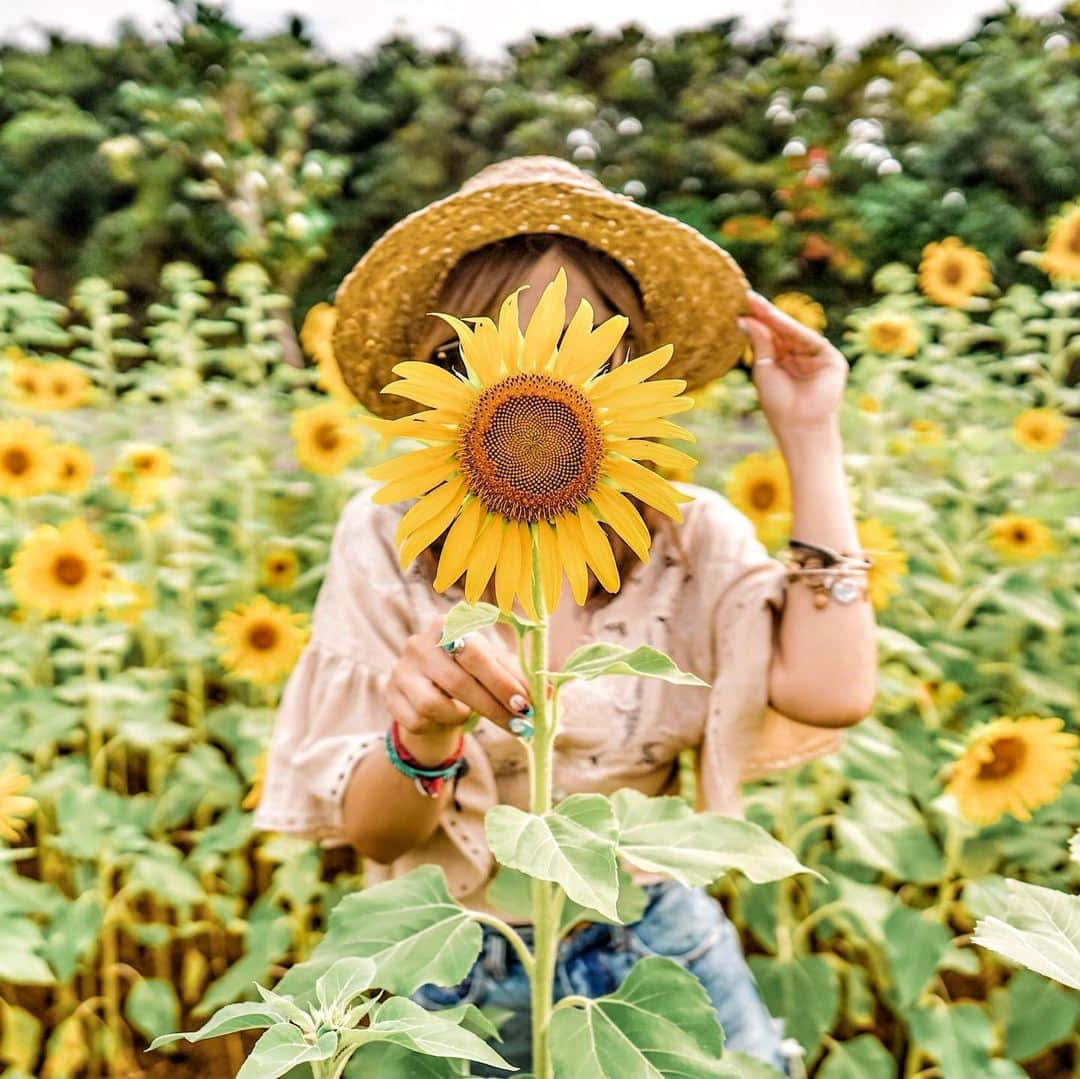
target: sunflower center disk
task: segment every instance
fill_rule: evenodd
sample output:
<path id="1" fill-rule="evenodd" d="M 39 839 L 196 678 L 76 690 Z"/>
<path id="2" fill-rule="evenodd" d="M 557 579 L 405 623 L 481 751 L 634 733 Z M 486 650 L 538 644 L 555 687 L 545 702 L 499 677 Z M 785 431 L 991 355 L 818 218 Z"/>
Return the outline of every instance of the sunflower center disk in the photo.
<path id="1" fill-rule="evenodd" d="M 518 374 L 482 391 L 462 429 L 460 448 L 461 469 L 469 488 L 487 509 L 509 519 L 531 522 L 559 517 L 586 502 L 596 484 L 604 451 L 603 441 L 591 403 L 578 389 L 556 378 L 538 374 Z"/>
<path id="2" fill-rule="evenodd" d="M 1021 740 L 1013 737 L 1004 737 L 996 740 L 992 745 L 991 750 L 993 755 L 991 759 L 981 764 L 979 771 L 979 779 L 992 779 L 1001 778 L 1014 772 L 1023 761 L 1025 754 L 1025 747 Z"/>

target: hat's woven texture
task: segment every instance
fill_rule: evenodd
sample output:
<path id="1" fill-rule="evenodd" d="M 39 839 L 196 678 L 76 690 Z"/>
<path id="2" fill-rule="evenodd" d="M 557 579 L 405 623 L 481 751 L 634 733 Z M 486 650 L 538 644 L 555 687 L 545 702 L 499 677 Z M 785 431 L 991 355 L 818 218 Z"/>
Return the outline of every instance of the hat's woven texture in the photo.
<path id="1" fill-rule="evenodd" d="M 451 196 L 431 203 L 394 224 L 364 255 L 338 287 L 333 349 L 343 377 L 358 400 L 376 414 L 393 418 L 417 411 L 421 405 L 379 392 L 395 378 L 390 369 L 402 360 L 423 358 L 415 355 L 429 328 L 428 313 L 436 310 L 441 285 L 456 262 L 467 253 L 493 241 L 528 232 L 561 233 L 581 239 L 616 259 L 636 280 L 641 291 L 646 322 L 639 330 L 645 351 L 672 342 L 675 353 L 663 376 L 686 379 L 691 390 L 728 371 L 737 362 L 747 340 L 735 321 L 744 308 L 748 285 L 732 256 L 691 227 L 612 192 L 588 174 L 559 158 L 538 155 L 505 160 L 481 170 Z M 449 312 L 466 318 L 483 312 Z"/>

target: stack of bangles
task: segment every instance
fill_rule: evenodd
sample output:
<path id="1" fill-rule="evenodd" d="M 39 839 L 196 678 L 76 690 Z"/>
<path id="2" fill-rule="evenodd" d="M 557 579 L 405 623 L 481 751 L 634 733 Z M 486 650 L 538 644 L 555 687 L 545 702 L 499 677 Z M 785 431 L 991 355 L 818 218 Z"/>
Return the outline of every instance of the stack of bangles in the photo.
<path id="1" fill-rule="evenodd" d="M 830 597 L 844 606 L 868 597 L 868 572 L 874 562 L 862 552 L 855 554 L 845 553 L 795 540 L 790 540 L 786 563 L 789 567 L 787 575 L 788 580 L 804 580 L 814 593 L 814 605 L 818 608 L 824 607 Z"/>
<path id="2" fill-rule="evenodd" d="M 395 720 L 386 732 L 385 741 L 387 756 L 396 769 L 413 780 L 418 791 L 426 797 L 435 798 L 441 793 L 445 779 L 453 779 L 455 791 L 457 782 L 468 770 L 468 763 L 464 755 L 464 736 L 461 737 L 454 753 L 447 759 L 435 765 L 424 766 L 410 754 L 401 741 L 398 726 Z"/>

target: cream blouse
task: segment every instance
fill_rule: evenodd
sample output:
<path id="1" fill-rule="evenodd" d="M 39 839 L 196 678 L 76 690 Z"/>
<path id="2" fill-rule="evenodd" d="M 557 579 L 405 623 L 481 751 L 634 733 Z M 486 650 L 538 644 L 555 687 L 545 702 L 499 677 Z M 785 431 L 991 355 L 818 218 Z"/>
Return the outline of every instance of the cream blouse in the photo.
<path id="1" fill-rule="evenodd" d="M 627 571 L 620 591 L 601 604 L 577 612 L 565 594 L 555 618 L 578 618 L 581 641 L 604 640 L 629 646 L 650 645 L 711 684 L 708 688 L 680 686 L 645 678 L 612 675 L 563 687 L 553 773 L 555 801 L 577 792 L 609 793 L 631 786 L 651 795 L 677 792 L 679 752 L 698 748 L 698 807 L 743 818 L 739 783 L 830 753 L 840 745 L 843 730 L 797 723 L 767 706 L 768 669 L 785 597 L 785 567 L 758 540 L 750 521 L 719 493 L 698 486 L 678 484 L 695 499 L 682 506 L 683 523 L 664 522 L 655 534 L 650 561 Z M 348 501 L 334 530 L 325 576 L 313 612 L 311 637 L 287 682 L 275 721 L 254 827 L 308 838 L 327 847 L 348 844 L 342 828 L 342 800 L 355 763 L 366 752 L 380 752 L 389 720 L 382 689 L 406 639 L 463 598 L 459 585 L 438 595 L 420 559 L 402 572 L 392 538 L 404 506 L 377 506 L 363 490 Z M 432 838 L 387 865 L 365 860 L 366 880 L 374 883 L 404 874 L 422 863 L 441 864 L 452 893 L 468 906 L 487 910 L 482 891 L 496 867 L 485 840 L 484 815 L 497 802 L 528 808 L 526 761 L 521 741 L 485 719 L 465 741 L 469 768 L 457 786 L 458 808 L 448 805 Z"/>

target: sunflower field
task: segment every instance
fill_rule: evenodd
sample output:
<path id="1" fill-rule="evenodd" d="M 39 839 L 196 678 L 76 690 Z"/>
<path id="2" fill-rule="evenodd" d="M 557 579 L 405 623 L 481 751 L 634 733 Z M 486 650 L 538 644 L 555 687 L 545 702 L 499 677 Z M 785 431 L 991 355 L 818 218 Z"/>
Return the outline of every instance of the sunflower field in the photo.
<path id="1" fill-rule="evenodd" d="M 631 26 L 610 38 L 583 30 L 516 46 L 500 77 L 462 55 L 394 38 L 353 66 L 321 56 L 296 21 L 284 35 L 251 41 L 212 6 L 176 7 L 182 23 L 173 41 L 89 46 L 56 37 L 40 55 L 0 45 L 0 896 L 0 1079 L 237 1075 L 257 1032 L 146 1052 L 155 1036 L 195 1027 L 310 956 L 339 900 L 365 885 L 354 853 L 251 828 L 281 688 L 304 645 L 336 518 L 383 453 L 341 380 L 330 344 L 333 286 L 375 235 L 490 161 L 514 153 L 559 153 L 592 168 L 610 185 L 693 224 L 734 253 L 760 292 L 837 343 L 852 362 L 842 417 L 848 480 L 878 620 L 879 682 L 874 715 L 847 732 L 840 752 L 743 788 L 747 813 L 822 875 L 756 885 L 729 875 L 713 889 L 738 928 L 762 993 L 822 1079 L 1058 1079 L 1080 1075 L 1080 784 L 1077 376 L 1080 348 L 1080 6 L 1040 18 L 989 16 L 969 40 L 923 50 L 890 35 L 852 51 L 789 39 L 781 26 L 751 41 L 726 23 L 660 42 Z M 722 490 L 774 552 L 786 542 L 792 513 L 787 478 L 742 365 L 696 396 L 694 471 L 670 476 Z M 439 1060 L 423 1075 L 461 1075 Z"/>

